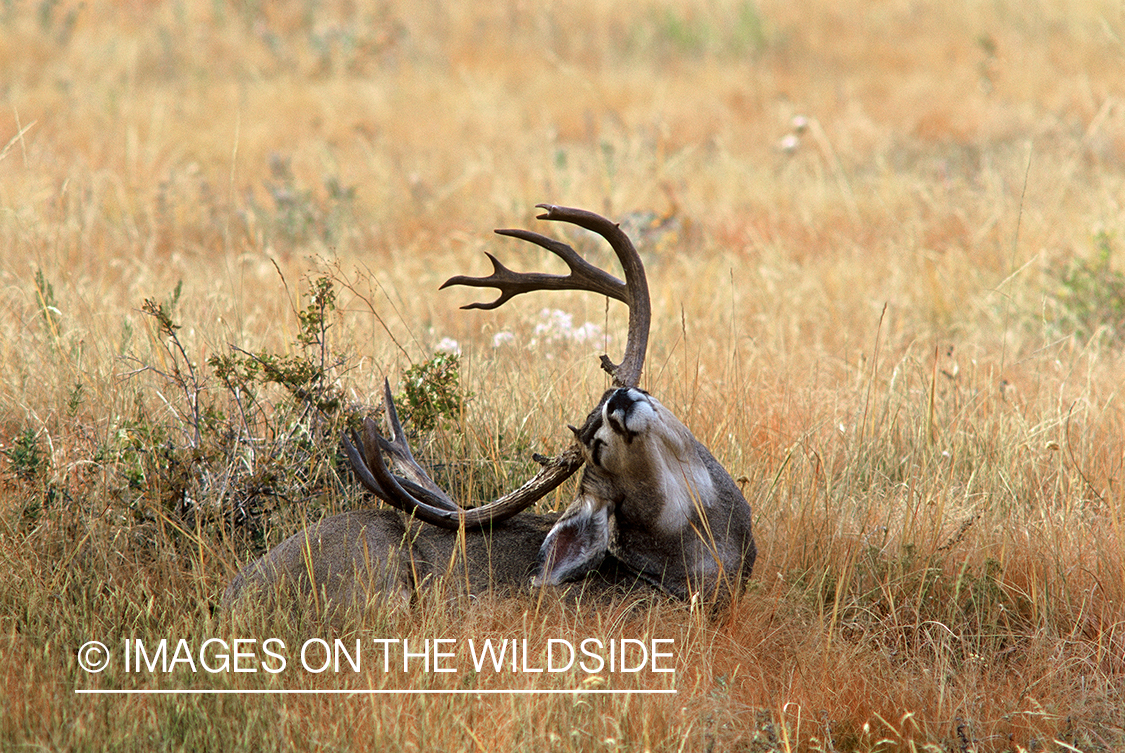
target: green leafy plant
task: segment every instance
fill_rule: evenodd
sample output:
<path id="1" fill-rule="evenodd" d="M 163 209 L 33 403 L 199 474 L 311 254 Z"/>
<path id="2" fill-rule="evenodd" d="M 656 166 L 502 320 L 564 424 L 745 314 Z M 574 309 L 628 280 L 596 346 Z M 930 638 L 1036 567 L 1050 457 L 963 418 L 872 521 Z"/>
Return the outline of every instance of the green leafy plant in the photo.
<path id="1" fill-rule="evenodd" d="M 174 315 L 182 290 L 179 286 L 167 300 L 147 299 L 141 309 L 154 320 L 157 340 L 164 353 L 159 366 L 146 365 L 137 371 L 157 374 L 176 389 L 163 392 L 158 410 L 138 401 L 137 410 L 99 450 L 99 461 L 116 470 L 123 483 L 116 493 L 137 524 L 171 519 L 186 528 L 218 526 L 225 530 L 244 530 L 260 541 L 264 516 L 277 500 L 318 499 L 341 491 L 336 467 L 340 431 L 349 420 L 334 373 L 345 360 L 332 354 L 329 335 L 337 302 L 334 280 L 323 276 L 308 280 L 305 306 L 294 309 L 298 328 L 291 346 L 281 353 L 268 348 L 252 352 L 232 344 L 229 352 L 213 355 L 202 364 L 194 364 L 180 335 L 181 326 Z M 169 408 L 176 421 L 167 421 Z"/>
<path id="2" fill-rule="evenodd" d="M 341 406 L 341 396 L 328 372 L 339 363 L 331 362 L 328 333 L 331 326 L 330 315 L 336 308 L 336 291 L 331 278 L 322 276 L 308 282 L 309 305 L 296 312 L 298 323 L 297 341 L 298 354 L 279 354 L 263 350 L 255 353 L 232 347 L 232 354 L 212 356 L 207 362 L 234 397 L 243 413 L 257 400 L 258 388 L 267 384 L 274 384 L 282 387 L 295 397 L 324 414 L 334 414 Z"/>
<path id="3" fill-rule="evenodd" d="M 14 438 L 10 447 L 4 448 L 2 452 L 8 460 L 11 473 L 24 482 L 33 482 L 46 472 L 47 460 L 40 448 L 38 433 L 29 428 L 19 432 Z"/>
<path id="4" fill-rule="evenodd" d="M 160 373 L 180 388 L 188 397 L 190 415 L 187 422 L 193 434 L 193 446 L 198 446 L 200 442 L 200 405 L 199 401 L 202 385 L 194 367 L 177 333 L 180 327 L 173 319 L 173 313 L 182 293 L 182 280 L 177 285 L 167 301 L 161 302 L 151 298 L 145 300 L 142 306 L 142 311 L 154 319 L 163 346 L 170 358 L 171 369 L 166 371 L 153 370 Z"/>
<path id="5" fill-rule="evenodd" d="M 403 376 L 403 391 L 396 401 L 408 416 L 416 429 L 423 432 L 433 430 L 443 419 L 453 421 L 460 415 L 466 401 L 472 397 L 472 393 L 462 389 L 460 383 L 460 360 L 458 355 L 444 352 L 436 354 L 428 360 L 407 369 Z"/>
<path id="6" fill-rule="evenodd" d="M 1055 299 L 1059 313 L 1055 324 L 1064 331 L 1071 332 L 1084 339 L 1089 339 L 1103 332 L 1114 343 L 1125 342 L 1125 274 L 1112 268 L 1113 244 L 1110 234 L 1102 230 L 1094 237 L 1095 253 L 1092 259 L 1075 257 L 1051 271 L 1055 281 Z"/>

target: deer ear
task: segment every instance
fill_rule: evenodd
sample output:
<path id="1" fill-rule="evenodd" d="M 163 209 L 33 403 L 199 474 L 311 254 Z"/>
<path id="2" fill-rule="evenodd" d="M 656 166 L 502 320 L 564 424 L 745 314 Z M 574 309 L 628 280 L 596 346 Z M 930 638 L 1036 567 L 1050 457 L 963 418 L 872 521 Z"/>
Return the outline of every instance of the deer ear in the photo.
<path id="1" fill-rule="evenodd" d="M 539 551 L 539 572 L 532 579 L 532 586 L 555 585 L 579 579 L 600 565 L 608 550 L 609 532 L 609 506 L 600 502 L 589 494 L 575 500 L 547 535 Z"/>

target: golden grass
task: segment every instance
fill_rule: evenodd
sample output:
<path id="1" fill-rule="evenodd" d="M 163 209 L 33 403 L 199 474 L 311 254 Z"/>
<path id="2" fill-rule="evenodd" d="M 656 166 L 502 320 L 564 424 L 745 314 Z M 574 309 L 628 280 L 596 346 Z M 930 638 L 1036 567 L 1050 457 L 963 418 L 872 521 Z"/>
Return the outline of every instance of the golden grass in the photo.
<path id="1" fill-rule="evenodd" d="M 0 643 L 4 749 L 783 750 L 1112 750 L 1125 744 L 1125 430 L 1122 290 L 1125 179 L 1124 14 L 1115 2 L 943 4 L 560 1 L 556 3 L 180 3 L 15 3 L 0 14 L 0 296 L 0 467 Z M 460 342 L 471 403 L 434 452 L 455 453 L 493 483 L 518 483 L 530 452 L 557 449 L 603 388 L 592 345 L 532 346 L 542 306 L 606 327 L 611 355 L 623 340 L 623 316 L 590 296 L 559 294 L 520 300 L 493 314 L 460 313 L 472 292 L 435 292 L 451 272 L 482 273 L 486 248 L 524 269 L 551 264 L 541 252 L 490 234 L 491 227 L 535 227 L 533 205 L 546 200 L 614 215 L 647 209 L 675 216 L 679 234 L 644 248 L 656 315 L 645 385 L 681 416 L 739 480 L 755 509 L 760 556 L 750 593 L 717 617 L 680 605 L 586 611 L 567 604 L 510 601 L 428 606 L 410 615 L 380 614 L 337 635 L 478 638 L 654 637 L 675 639 L 675 696 L 77 696 L 76 687 L 571 688 L 589 677 L 396 674 L 247 676 L 86 674 L 75 663 L 82 642 L 235 637 L 238 629 L 276 631 L 293 642 L 332 632 L 308 619 L 233 626 L 214 611 L 220 591 L 252 545 L 220 526 L 182 517 L 185 487 L 209 510 L 230 502 L 220 469 L 190 464 L 184 388 L 148 369 L 181 368 L 141 303 L 168 299 L 181 280 L 177 335 L 216 402 L 225 392 L 204 364 L 230 347 L 293 353 L 307 279 L 328 275 L 342 295 L 330 332 L 332 351 L 349 359 L 332 373 L 349 398 L 363 402 L 447 337 Z M 325 456 L 307 453 L 281 471 L 310 479 L 303 497 L 274 503 L 262 547 L 326 512 L 365 502 L 338 479 Z M 1079 288 L 1060 271 L 1105 249 L 1110 266 L 1101 286 Z M 608 688 L 663 688 L 666 674 L 605 677 Z M 238 460 L 247 474 L 276 470 L 265 445 Z M 609 254 L 564 229 L 578 244 L 601 264 Z M 18 453 L 30 441 L 42 454 L 37 466 Z M 1074 327 L 1087 304 L 1104 316 Z M 492 336 L 505 330 L 515 342 L 494 350 Z"/>

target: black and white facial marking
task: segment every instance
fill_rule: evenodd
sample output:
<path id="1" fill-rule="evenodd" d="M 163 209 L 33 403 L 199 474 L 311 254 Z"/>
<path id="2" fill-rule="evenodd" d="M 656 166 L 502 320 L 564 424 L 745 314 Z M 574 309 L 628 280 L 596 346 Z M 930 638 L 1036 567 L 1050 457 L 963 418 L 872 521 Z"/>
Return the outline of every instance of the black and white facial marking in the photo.
<path id="1" fill-rule="evenodd" d="M 605 403 L 602 413 L 604 423 L 629 445 L 639 431 L 643 431 L 654 417 L 651 397 L 642 391 L 636 389 L 630 390 L 616 390 Z"/>
<path id="2" fill-rule="evenodd" d="M 681 422 L 655 398 L 638 388 L 622 388 L 608 391 L 580 429 L 572 429 L 582 445 L 587 462 L 579 488 L 579 494 L 548 535 L 540 551 L 541 571 L 536 584 L 558 583 L 579 577 L 600 563 L 607 552 L 642 575 L 678 595 L 714 585 L 711 581 L 727 572 L 748 575 L 754 559 L 749 507 L 727 472 Z"/>
<path id="3" fill-rule="evenodd" d="M 579 433 L 589 462 L 583 479 L 583 488 L 613 504 L 615 514 L 631 520 L 643 519 L 657 531 L 670 535 L 679 532 L 691 519 L 693 511 L 714 497 L 714 484 L 710 470 L 699 452 L 700 445 L 679 419 L 648 393 L 635 388 L 623 388 L 609 392 L 597 414 Z"/>

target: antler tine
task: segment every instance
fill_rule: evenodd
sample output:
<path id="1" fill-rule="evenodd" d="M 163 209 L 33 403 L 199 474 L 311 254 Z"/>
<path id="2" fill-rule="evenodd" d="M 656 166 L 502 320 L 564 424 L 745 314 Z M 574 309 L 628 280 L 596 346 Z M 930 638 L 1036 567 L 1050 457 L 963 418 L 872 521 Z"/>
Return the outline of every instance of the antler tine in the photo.
<path id="1" fill-rule="evenodd" d="M 574 445 L 556 458 L 534 457 L 541 466 L 540 471 L 524 485 L 489 504 L 468 510 L 462 509 L 445 494 L 415 460 L 397 415 L 389 385 L 385 379 L 384 396 L 387 416 L 393 438 L 389 440 L 380 435 L 373 419 L 365 420 L 363 437 L 357 432 L 345 433 L 342 439 L 343 449 L 359 479 L 366 488 L 387 503 L 426 522 L 448 529 L 480 527 L 502 521 L 517 514 L 556 488 L 576 471 L 584 463 L 580 448 Z M 397 477 L 388 470 L 384 457 L 385 452 L 409 478 Z"/>
<path id="2" fill-rule="evenodd" d="M 388 381 L 384 379 L 384 401 L 387 417 L 392 433 L 392 439 L 388 440 L 380 434 L 374 421 L 369 418 L 364 421 L 362 438 L 358 432 L 343 436 L 343 448 L 362 484 L 387 503 L 425 520 L 433 518 L 446 519 L 452 518 L 456 526 L 456 518 L 462 511 L 430 478 L 415 460 L 395 408 Z M 382 453 L 389 455 L 409 478 L 399 479 L 389 473 Z"/>
<path id="3" fill-rule="evenodd" d="M 599 293 L 627 303 L 627 291 L 625 283 L 592 265 L 579 256 L 569 245 L 534 232 L 520 229 L 496 229 L 495 234 L 518 238 L 538 245 L 550 251 L 563 260 L 571 270 L 567 276 L 542 273 L 517 273 L 508 268 L 489 252 L 485 252 L 495 270 L 487 277 L 478 278 L 462 275 L 454 276 L 441 285 L 439 289 L 455 285 L 474 287 L 492 287 L 501 291 L 501 295 L 491 303 L 480 302 L 464 305 L 462 309 L 492 310 L 498 308 L 516 295 L 541 290 L 584 290 Z"/>
<path id="4" fill-rule="evenodd" d="M 342 440 L 343 449 L 362 484 L 370 491 L 387 503 L 422 520 L 447 528 L 458 528 L 461 511 L 444 509 L 430 490 L 407 479 L 399 479 L 389 472 L 378 449 L 367 457 L 360 453 L 357 445 L 363 446 L 365 450 L 371 450 L 354 431 L 351 438 L 344 434 Z"/>
<path id="5" fill-rule="evenodd" d="M 613 364 L 607 356 L 602 357 L 602 367 L 612 375 L 616 387 L 635 387 L 639 382 L 645 358 L 651 321 L 651 306 L 646 276 L 642 261 L 633 244 L 618 224 L 586 210 L 540 203 L 537 207 L 546 210 L 544 214 L 538 215 L 537 219 L 569 222 L 601 235 L 612 247 L 624 271 L 627 296 L 625 302 L 629 309 L 629 319 L 627 341 L 623 358 L 619 364 Z"/>
<path id="6" fill-rule="evenodd" d="M 615 387 L 636 386 L 639 382 L 644 362 L 651 319 L 651 306 L 643 264 L 631 241 L 618 225 L 599 215 L 583 210 L 540 203 L 537 208 L 548 210 L 537 219 L 569 222 L 601 235 L 613 248 L 624 270 L 625 282 L 590 264 L 575 252 L 571 246 L 531 231 L 515 229 L 498 229 L 497 234 L 518 238 L 543 247 L 562 259 L 571 270 L 566 276 L 541 273 L 517 273 L 506 267 L 491 254 L 486 252 L 493 265 L 493 273 L 486 277 L 455 276 L 446 281 L 441 288 L 457 285 L 476 287 L 490 287 L 500 290 L 500 297 L 489 303 L 478 302 L 466 305 L 465 309 L 496 309 L 518 294 L 540 290 L 584 290 L 605 295 L 625 303 L 629 309 L 629 325 L 626 349 L 621 363 L 615 364 L 606 356 L 602 356 L 602 367 L 613 376 Z"/>
<path id="7" fill-rule="evenodd" d="M 429 476 L 415 460 L 401 424 L 399 420 L 388 380 L 384 379 L 384 404 L 388 422 L 392 432 L 392 439 L 388 440 L 379 434 L 375 422 L 370 419 L 364 421 L 363 444 L 368 465 L 374 467 L 376 460 L 373 456 L 381 451 L 391 457 L 399 468 L 415 483 L 429 490 L 440 502 L 440 508 L 456 512 L 461 510 L 456 504 Z"/>

